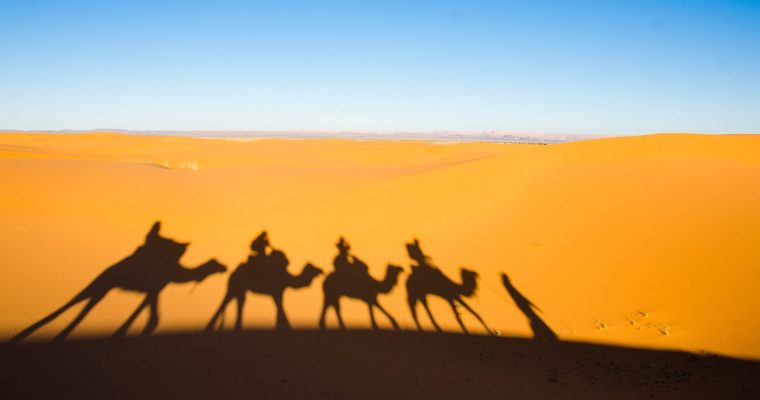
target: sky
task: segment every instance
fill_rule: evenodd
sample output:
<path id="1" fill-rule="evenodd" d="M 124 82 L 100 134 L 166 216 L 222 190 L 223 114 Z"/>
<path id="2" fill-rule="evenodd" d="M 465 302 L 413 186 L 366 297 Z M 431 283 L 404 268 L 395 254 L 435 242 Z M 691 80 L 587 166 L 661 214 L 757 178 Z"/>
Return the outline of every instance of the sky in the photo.
<path id="1" fill-rule="evenodd" d="M 19 129 L 250 130 L 455 131 L 492 131 L 554 133 L 635 134 L 660 132 L 760 133 L 760 1 L 644 1 L 375 1 L 73 1 L 0 1 L 0 129 Z"/>

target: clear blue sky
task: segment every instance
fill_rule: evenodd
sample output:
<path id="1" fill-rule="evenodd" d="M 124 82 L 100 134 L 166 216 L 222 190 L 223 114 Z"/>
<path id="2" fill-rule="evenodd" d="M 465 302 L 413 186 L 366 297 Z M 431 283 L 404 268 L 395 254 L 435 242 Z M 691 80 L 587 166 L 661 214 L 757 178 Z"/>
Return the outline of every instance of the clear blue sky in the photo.
<path id="1" fill-rule="evenodd" d="M 27 1 L 1 0 L 0 5 L 0 129 L 187 129 L 472 130 L 626 134 L 667 131 L 760 133 L 760 1 L 527 1 L 375 1 L 292 1 Z"/>

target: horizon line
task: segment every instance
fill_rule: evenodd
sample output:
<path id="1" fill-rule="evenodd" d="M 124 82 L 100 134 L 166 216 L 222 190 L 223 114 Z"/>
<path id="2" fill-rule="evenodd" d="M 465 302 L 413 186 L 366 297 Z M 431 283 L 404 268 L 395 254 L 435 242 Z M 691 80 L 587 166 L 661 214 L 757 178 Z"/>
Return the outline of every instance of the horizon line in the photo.
<path id="1" fill-rule="evenodd" d="M 97 128 L 93 129 L 0 129 L 0 133 L 86 134 L 111 133 L 135 136 L 173 136 L 178 137 L 232 139 L 335 139 L 358 140 L 419 140 L 449 142 L 477 142 L 546 144 L 619 137 L 631 137 L 664 134 L 719 135 L 755 135 L 760 133 L 739 133 L 669 132 L 650 132 L 631 134 L 562 133 L 522 132 L 518 131 L 498 130 L 473 131 L 465 130 L 434 130 L 428 131 L 406 130 L 357 130 L 303 129 L 196 129 L 192 130 L 174 129 L 150 129 L 142 130 L 115 128 Z"/>

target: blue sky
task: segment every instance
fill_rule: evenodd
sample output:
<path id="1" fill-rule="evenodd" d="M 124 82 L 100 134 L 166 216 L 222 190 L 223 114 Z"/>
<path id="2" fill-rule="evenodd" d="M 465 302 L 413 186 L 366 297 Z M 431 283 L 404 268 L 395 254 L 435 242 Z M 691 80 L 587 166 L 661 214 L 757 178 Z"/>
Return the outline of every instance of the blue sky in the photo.
<path id="1" fill-rule="evenodd" d="M 432 131 L 436 130 L 627 134 L 667 131 L 760 133 L 760 1 L 517 1 L 377 1 L 269 1 L 1 1 L 0 6 L 0 129 L 87 129 L 100 128 L 206 130 L 211 129 Z"/>

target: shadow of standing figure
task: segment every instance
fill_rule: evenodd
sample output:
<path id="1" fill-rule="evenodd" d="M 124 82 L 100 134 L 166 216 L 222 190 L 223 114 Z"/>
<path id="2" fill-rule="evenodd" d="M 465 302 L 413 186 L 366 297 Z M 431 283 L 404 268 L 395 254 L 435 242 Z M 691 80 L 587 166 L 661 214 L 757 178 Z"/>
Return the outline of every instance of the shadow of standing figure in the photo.
<path id="1" fill-rule="evenodd" d="M 193 269 L 184 268 L 178 261 L 184 254 L 189 243 L 180 243 L 159 235 L 160 223 L 156 221 L 147 235 L 144 244 L 136 249 L 134 253 L 104 271 L 84 289 L 66 304 L 49 315 L 24 330 L 9 341 L 9 345 L 20 341 L 53 320 L 73 306 L 83 301 L 88 300 L 85 306 L 73 321 L 54 338 L 59 341 L 68 336 L 84 318 L 106 295 L 111 289 L 118 288 L 129 291 L 146 293 L 145 299 L 115 334 L 114 338 L 124 336 L 129 328 L 145 307 L 149 307 L 149 319 L 142 334 L 146 336 L 153 332 L 157 326 L 159 319 L 158 304 L 159 294 L 168 283 L 200 282 L 212 274 L 225 272 L 227 268 L 213 259 Z"/>
<path id="2" fill-rule="evenodd" d="M 283 296 L 286 288 L 301 288 L 310 286 L 314 278 L 322 273 L 321 269 L 308 262 L 299 275 L 292 275 L 287 270 L 289 261 L 283 252 L 271 248 L 266 231 L 263 231 L 251 244 L 252 255 L 229 276 L 227 291 L 219 307 L 206 327 L 206 332 L 213 332 L 218 321 L 222 320 L 219 328 L 223 330 L 223 319 L 226 308 L 231 301 L 235 300 L 237 304 L 237 316 L 235 326 L 235 331 L 242 331 L 243 313 L 246 295 L 248 291 L 255 293 L 268 295 L 273 299 L 277 309 L 276 329 L 290 329 L 290 325 L 283 307 Z M 267 249 L 271 249 L 268 253 Z"/>
<path id="3" fill-rule="evenodd" d="M 436 330 L 442 332 L 441 328 L 435 320 L 429 308 L 427 300 L 428 295 L 441 297 L 448 302 L 463 332 L 469 333 L 460 316 L 460 312 L 457 308 L 456 302 L 467 310 L 482 324 L 486 331 L 492 334 L 491 330 L 477 312 L 472 309 L 462 298 L 469 297 L 475 293 L 477 286 L 477 273 L 461 267 L 460 271 L 462 283 L 456 283 L 443 274 L 437 267 L 433 266 L 428 256 L 423 253 L 419 245 L 419 241 L 415 238 L 414 242 L 406 245 L 408 254 L 417 264 L 411 266 L 412 270 L 406 284 L 408 305 L 418 330 L 423 331 L 418 319 L 416 309 L 417 303 L 421 302 Z"/>
<path id="4" fill-rule="evenodd" d="M 394 329 L 399 330 L 399 326 L 395 319 L 378 302 L 377 298 L 379 294 L 389 293 L 396 284 L 403 268 L 391 264 L 387 266 L 385 278 L 381 281 L 376 280 L 369 274 L 367 265 L 362 261 L 349 253 L 350 245 L 341 237 L 336 245 L 339 251 L 333 262 L 335 270 L 326 277 L 323 286 L 324 301 L 319 323 L 321 330 L 326 328 L 326 315 L 329 308 L 334 308 L 341 329 L 345 329 L 340 308 L 340 297 L 349 297 L 364 301 L 368 306 L 372 329 L 379 329 L 373 313 L 376 306 L 390 321 Z"/>
<path id="5" fill-rule="evenodd" d="M 541 311 L 538 307 L 525 297 L 514 287 L 506 274 L 502 272 L 502 280 L 505 287 L 520 311 L 522 312 L 529 321 L 532 330 L 534 335 L 535 340 L 554 341 L 559 340 L 557 336 L 541 318 L 535 313 L 534 308 Z"/>

